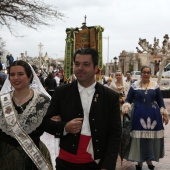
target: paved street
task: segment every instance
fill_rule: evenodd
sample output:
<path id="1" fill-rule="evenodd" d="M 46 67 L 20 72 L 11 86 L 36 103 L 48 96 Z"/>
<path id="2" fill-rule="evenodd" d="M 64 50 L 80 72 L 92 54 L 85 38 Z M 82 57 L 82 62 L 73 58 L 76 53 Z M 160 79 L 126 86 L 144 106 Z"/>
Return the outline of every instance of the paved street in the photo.
<path id="1" fill-rule="evenodd" d="M 169 124 L 165 126 L 165 157 L 158 162 L 153 162 L 154 166 L 155 164 L 155 169 L 153 170 L 170 170 L 170 121 Z M 121 162 L 120 158 L 118 158 L 117 163 L 117 165 L 116 170 L 135 170 L 135 166 L 137 164 L 133 162 L 129 162 L 125 160 L 124 159 L 123 164 L 121 167 Z M 143 170 L 148 170 L 148 168 L 145 162 L 142 169 Z"/>

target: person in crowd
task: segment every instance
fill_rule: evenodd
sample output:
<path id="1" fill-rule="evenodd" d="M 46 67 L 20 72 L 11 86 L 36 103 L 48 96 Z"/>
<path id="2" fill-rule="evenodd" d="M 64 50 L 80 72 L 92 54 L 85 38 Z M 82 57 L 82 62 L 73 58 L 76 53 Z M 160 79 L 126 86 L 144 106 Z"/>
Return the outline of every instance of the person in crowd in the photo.
<path id="1" fill-rule="evenodd" d="M 60 79 L 58 73 L 58 71 L 53 71 L 53 74 L 54 78 L 56 81 L 57 86 L 61 85 L 60 84 Z"/>
<path id="2" fill-rule="evenodd" d="M 142 170 L 142 164 L 146 161 L 149 169 L 153 170 L 155 166 L 152 163 L 152 161 L 159 161 L 159 159 L 164 157 L 164 128 L 163 123 L 168 124 L 168 119 L 167 110 L 166 110 L 159 86 L 155 81 L 150 80 L 151 70 L 148 66 L 143 66 L 141 70 L 141 80 L 135 81 L 131 86 L 129 91 L 125 102 L 122 108 L 124 114 L 130 114 L 131 120 L 131 138 L 129 148 L 125 157 L 127 160 L 132 161 L 139 162 L 136 166 L 136 170 Z M 132 101 L 134 103 L 132 108 L 131 105 Z"/>
<path id="3" fill-rule="evenodd" d="M 53 95 L 55 90 L 55 89 L 57 86 L 56 80 L 54 79 L 53 74 L 54 73 L 49 73 L 46 79 L 45 80 L 45 84 L 44 82 L 45 86 L 44 86 L 46 90 L 52 98 Z"/>
<path id="4" fill-rule="evenodd" d="M 107 84 L 106 78 L 105 75 L 102 75 L 102 83 L 103 85 Z"/>
<path id="5" fill-rule="evenodd" d="M 128 90 L 133 82 L 133 80 L 131 76 L 131 72 L 129 71 L 127 71 L 126 74 L 125 81 L 128 85 Z"/>
<path id="6" fill-rule="evenodd" d="M 106 82 L 107 82 L 107 83 L 103 85 L 107 87 L 110 88 L 110 85 L 112 81 L 112 79 L 113 78 L 109 77 Z"/>
<path id="7" fill-rule="evenodd" d="M 112 79 L 115 77 L 115 73 L 111 73 L 110 76 Z"/>
<path id="8" fill-rule="evenodd" d="M 38 68 L 35 63 L 31 63 L 33 64 L 31 65 L 35 72 L 39 71 L 38 70 Z"/>
<path id="9" fill-rule="evenodd" d="M 43 87 L 45 87 L 45 81 L 43 76 L 42 75 L 42 74 L 40 70 L 36 69 L 35 71 Z"/>
<path id="10" fill-rule="evenodd" d="M 10 56 L 8 54 L 6 57 L 6 67 L 9 68 L 10 64 Z"/>
<path id="11" fill-rule="evenodd" d="M 119 93 L 121 97 L 122 96 L 126 96 L 128 91 L 128 84 L 125 82 L 124 77 L 121 71 L 119 70 L 117 70 L 115 74 L 115 76 L 112 80 L 111 85 L 110 83 L 110 88 L 115 91 Z M 124 100 L 123 98 L 122 100 Z"/>
<path id="12" fill-rule="evenodd" d="M 22 60 L 18 60 L 13 62 L 9 68 L 9 79 L 7 78 L 1 91 L 0 94 L 1 109 L 0 114 L 0 170 L 33 170 L 44 169 L 51 170 L 52 166 L 49 152 L 45 145 L 40 141 L 40 136 L 43 134 L 44 130 L 41 125 L 44 117 L 46 113 L 48 107 L 50 103 L 50 97 L 46 91 L 42 86 L 32 67 L 26 62 Z M 8 87 L 12 87 L 9 91 Z"/>
<path id="13" fill-rule="evenodd" d="M 60 78 L 60 85 L 62 85 L 66 83 L 65 81 L 64 74 L 62 70 L 61 69 L 58 73 L 58 77 Z M 68 83 L 68 82 L 67 81 L 67 83 Z"/>
<path id="14" fill-rule="evenodd" d="M 113 90 L 119 93 L 119 101 L 120 105 L 121 115 L 122 120 L 123 120 L 122 107 L 122 106 L 125 101 L 126 96 L 128 91 L 128 84 L 125 82 L 124 77 L 121 71 L 119 70 L 118 69 L 115 73 L 115 76 L 112 81 L 109 87 Z"/>
<path id="15" fill-rule="evenodd" d="M 8 55 L 6 57 L 6 67 L 9 67 L 14 61 L 14 56 L 13 58 L 12 54 Z"/>
<path id="16" fill-rule="evenodd" d="M 1 63 L 0 66 L 0 80 L 1 78 L 0 85 L 0 89 L 1 89 L 7 77 L 7 74 L 3 72 L 3 67 Z"/>
<path id="17" fill-rule="evenodd" d="M 115 170 L 121 137 L 121 125 L 119 101 L 119 94 L 95 81 L 95 75 L 98 70 L 98 53 L 96 50 L 89 48 L 80 48 L 75 52 L 73 62 L 74 60 L 74 73 L 77 79 L 71 83 L 70 83 L 57 87 L 53 96 L 47 112 L 49 119 L 45 119 L 48 128 L 47 132 L 52 134 L 53 133 L 60 137 L 60 147 L 59 154 L 56 160 L 56 169 L 59 170 L 67 169 L 72 170 Z M 54 129 L 51 123 L 51 118 L 53 119 L 59 115 L 61 120 L 56 119 L 58 124 Z M 58 129 L 58 133 L 56 133 L 56 129 Z"/>

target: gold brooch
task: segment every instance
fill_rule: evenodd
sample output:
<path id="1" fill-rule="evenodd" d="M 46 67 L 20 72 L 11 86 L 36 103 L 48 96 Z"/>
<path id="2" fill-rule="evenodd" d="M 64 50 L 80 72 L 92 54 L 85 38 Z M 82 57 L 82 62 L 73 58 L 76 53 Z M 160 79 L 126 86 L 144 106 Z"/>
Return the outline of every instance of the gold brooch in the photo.
<path id="1" fill-rule="evenodd" d="M 97 94 L 96 93 L 94 100 L 94 102 L 97 102 L 97 99 L 99 95 Z"/>

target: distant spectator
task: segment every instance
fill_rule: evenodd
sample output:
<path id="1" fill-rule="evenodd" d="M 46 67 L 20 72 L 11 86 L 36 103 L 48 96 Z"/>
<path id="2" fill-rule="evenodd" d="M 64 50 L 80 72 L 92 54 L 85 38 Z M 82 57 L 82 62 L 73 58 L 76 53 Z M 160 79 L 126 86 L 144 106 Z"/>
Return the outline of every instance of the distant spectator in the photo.
<path id="1" fill-rule="evenodd" d="M 63 85 L 64 83 L 64 78 L 63 73 L 59 72 L 58 75 L 60 79 L 60 85 Z"/>
<path id="2" fill-rule="evenodd" d="M 7 77 L 7 73 L 6 75 L 3 71 L 3 67 L 1 63 L 0 65 L 0 80 L 1 78 L 0 83 L 1 88 L 2 87 Z"/>
<path id="3" fill-rule="evenodd" d="M 131 76 L 131 72 L 129 71 L 127 71 L 126 74 L 125 80 L 128 85 L 128 90 L 133 82 L 133 80 Z"/>
<path id="4" fill-rule="evenodd" d="M 6 57 L 6 66 L 9 67 L 10 67 L 10 66 L 14 61 L 14 56 L 13 58 L 12 54 L 8 55 Z"/>
<path id="5" fill-rule="evenodd" d="M 102 83 L 103 85 L 107 84 L 107 79 L 106 81 L 105 75 L 102 75 Z"/>
<path id="6" fill-rule="evenodd" d="M 53 73 L 49 73 L 47 78 L 45 80 L 45 88 L 47 92 L 48 92 L 50 96 L 53 96 L 55 89 L 57 86 L 56 80 L 53 78 Z"/>
<path id="7" fill-rule="evenodd" d="M 112 79 L 115 78 L 115 73 L 111 73 L 110 76 Z"/>
<path id="8" fill-rule="evenodd" d="M 105 86 L 109 88 L 110 88 L 110 85 L 112 81 L 112 79 L 113 78 L 109 77 L 104 85 Z"/>
<path id="9" fill-rule="evenodd" d="M 9 56 L 9 59 L 10 65 L 14 62 L 14 58 L 11 53 Z"/>
<path id="10" fill-rule="evenodd" d="M 53 75 L 55 80 L 56 80 L 57 86 L 61 85 L 60 84 L 60 78 L 57 71 L 53 71 Z"/>
<path id="11" fill-rule="evenodd" d="M 37 69 L 36 69 L 35 73 L 36 73 L 43 87 L 45 87 L 45 82 L 41 72 Z"/>
<path id="12" fill-rule="evenodd" d="M 9 68 L 10 66 L 10 60 L 9 62 L 10 56 L 8 54 L 6 57 L 6 67 Z"/>
<path id="13" fill-rule="evenodd" d="M 37 66 L 34 64 L 32 64 L 32 66 L 35 72 L 39 71 L 38 70 Z"/>

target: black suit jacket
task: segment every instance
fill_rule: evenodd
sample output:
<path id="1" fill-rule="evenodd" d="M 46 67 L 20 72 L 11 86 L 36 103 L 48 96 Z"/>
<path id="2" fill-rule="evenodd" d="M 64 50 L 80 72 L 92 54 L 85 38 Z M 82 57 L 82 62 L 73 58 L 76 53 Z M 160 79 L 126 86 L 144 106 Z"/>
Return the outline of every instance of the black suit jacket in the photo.
<path id="1" fill-rule="evenodd" d="M 121 122 L 120 113 L 119 98 L 119 94 L 110 89 L 96 82 L 95 90 L 96 88 L 92 101 L 89 116 L 89 121 L 91 132 L 93 146 L 94 152 L 94 159 L 101 159 L 100 164 L 101 162 L 101 168 L 104 168 L 108 170 L 114 170 L 116 166 L 116 162 L 120 145 L 121 135 Z M 80 133 L 76 134 L 77 135 L 68 133 L 67 135 L 63 136 L 64 128 L 67 122 L 75 118 L 84 118 L 83 110 L 79 93 L 77 84 L 77 80 L 75 82 L 57 87 L 57 88 L 52 98 L 51 103 L 48 109 L 46 118 L 45 119 L 43 125 L 45 125 L 45 130 L 49 133 L 54 135 L 60 138 L 60 147 L 65 150 L 73 154 L 76 154 L 79 142 Z M 55 115 L 60 115 L 62 121 L 58 122 L 53 122 L 50 118 Z"/>

